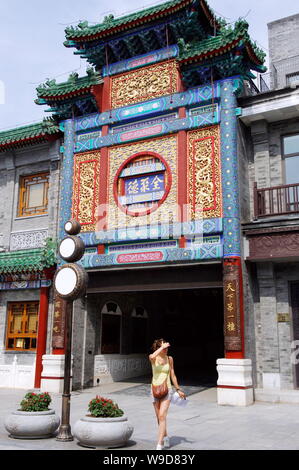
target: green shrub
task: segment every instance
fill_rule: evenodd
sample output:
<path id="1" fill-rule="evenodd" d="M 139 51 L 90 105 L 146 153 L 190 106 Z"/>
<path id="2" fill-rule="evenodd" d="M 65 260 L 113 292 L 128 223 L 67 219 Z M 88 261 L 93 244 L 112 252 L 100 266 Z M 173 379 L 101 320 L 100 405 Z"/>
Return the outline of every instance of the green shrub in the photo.
<path id="1" fill-rule="evenodd" d="M 34 412 L 35 411 L 45 411 L 49 410 L 49 405 L 51 402 L 51 398 L 48 392 L 40 393 L 39 394 L 31 392 L 28 392 L 23 399 L 20 404 L 21 408 L 19 409 L 22 411 Z"/>
<path id="2" fill-rule="evenodd" d="M 95 396 L 97 397 L 93 399 L 89 402 L 88 410 L 89 410 L 92 417 L 121 417 L 124 413 L 119 407 L 118 409 L 118 405 L 111 400 L 99 396 Z"/>

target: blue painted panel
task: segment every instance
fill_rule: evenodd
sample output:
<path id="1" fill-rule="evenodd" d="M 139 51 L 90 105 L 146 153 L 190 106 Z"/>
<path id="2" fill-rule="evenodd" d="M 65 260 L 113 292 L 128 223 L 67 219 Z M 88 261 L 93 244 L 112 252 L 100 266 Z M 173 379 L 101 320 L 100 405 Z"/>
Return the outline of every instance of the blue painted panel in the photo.
<path id="1" fill-rule="evenodd" d="M 145 176 L 141 176 L 130 178 L 125 178 L 125 193 L 127 196 L 148 193 L 163 191 L 164 193 L 165 185 L 165 176 L 163 172 L 159 174 L 152 174 Z"/>
<path id="2" fill-rule="evenodd" d="M 179 50 L 177 45 L 171 45 L 171 46 L 138 56 L 106 66 L 102 67 L 102 73 L 103 77 L 113 75 L 148 65 L 162 61 L 167 59 L 172 58 L 177 56 Z"/>

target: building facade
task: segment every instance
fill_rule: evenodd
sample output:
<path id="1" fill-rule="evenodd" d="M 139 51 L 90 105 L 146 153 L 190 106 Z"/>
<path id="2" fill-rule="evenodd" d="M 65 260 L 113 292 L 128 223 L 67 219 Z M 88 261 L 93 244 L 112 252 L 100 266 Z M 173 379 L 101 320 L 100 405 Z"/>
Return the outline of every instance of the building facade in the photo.
<path id="1" fill-rule="evenodd" d="M 248 210 L 246 154 L 241 158 L 244 136 L 239 125 L 240 110 L 237 101 L 254 71 L 264 72 L 264 55 L 249 38 L 247 22 L 239 20 L 233 29 L 216 17 L 205 1 L 180 1 L 176 0 L 117 19 L 108 15 L 101 24 L 91 26 L 86 22 L 66 29 L 66 46 L 72 48 L 91 65 L 85 78 L 72 74 L 67 82 L 59 84 L 52 80 L 38 87 L 38 104 L 48 105 L 58 121 L 63 135 L 58 238 L 63 238 L 65 221 L 72 217 L 80 221 L 87 252 L 81 262 L 90 275 L 87 296 L 76 302 L 74 309 L 73 387 L 85 387 L 148 373 L 147 353 L 153 338 L 164 336 L 170 341 L 178 373 L 216 383 L 218 374 L 218 403 L 249 404 L 253 399 L 251 361 L 245 350 L 244 260 L 242 254 L 241 224 Z M 43 357 L 42 388 L 57 390 L 61 384 L 64 342 L 63 307 L 58 299 L 52 333 L 52 351 Z"/>
<path id="2" fill-rule="evenodd" d="M 79 220 L 86 251 L 80 262 L 90 275 L 86 297 L 74 302 L 73 353 L 73 387 L 77 389 L 149 374 L 147 355 L 155 337 L 164 337 L 170 342 L 178 377 L 184 382 L 217 384 L 219 404 L 247 405 L 258 399 L 298 400 L 298 368 L 293 360 L 298 333 L 298 162 L 298 91 L 295 84 L 296 67 L 282 78 L 272 72 L 284 58 L 277 55 L 271 39 L 276 23 L 269 25 L 271 48 L 271 90 L 252 95 L 254 73 L 264 73 L 264 55 L 250 39 L 247 22 L 240 20 L 232 27 L 215 16 L 205 0 L 174 0 L 121 18 L 106 17 L 99 25 L 80 24 L 66 29 L 65 45 L 86 60 L 89 68 L 83 78 L 73 73 L 64 84 L 49 80 L 37 88 L 37 103 L 52 113 L 51 126 L 55 128 L 43 143 L 11 143 L 9 148 L 3 148 L 3 161 L 7 162 L 2 178 L 14 171 L 10 207 L 20 208 L 19 188 L 26 176 L 50 172 L 48 215 L 27 213 L 3 225 L 3 266 L 16 254 L 17 263 L 37 247 L 10 244 L 21 231 L 41 229 L 40 220 L 44 221 L 47 236 L 58 241 L 64 237 L 64 223 L 71 218 Z M 42 360 L 39 374 L 40 388 L 49 391 L 61 391 L 63 380 L 64 344 L 64 303 L 55 297 L 50 285 L 51 273 L 48 277 L 49 304 L 45 347 L 39 351 L 19 351 L 15 341 L 11 352 L 7 348 L 10 304 L 17 294 L 20 302 L 43 300 L 41 288 L 14 291 L 2 290 L 2 366 L 18 357 Z M 52 269 L 62 261 L 51 257 Z M 26 172 L 22 162 L 31 157 Z M 38 275 L 49 267 L 43 265 Z"/>
<path id="3" fill-rule="evenodd" d="M 48 319 L 50 323 L 53 307 L 51 285 L 56 263 L 56 237 L 57 229 L 60 156 L 59 149 L 59 140 L 62 135 L 57 125 L 49 118 L 43 122 L 6 131 L 0 133 L 0 198 L 1 202 L 0 213 L 0 330 L 0 379 L 1 387 L 23 388 L 39 387 L 42 367 L 42 357 L 45 353 L 50 341 L 47 331 Z"/>
<path id="4" fill-rule="evenodd" d="M 251 313 L 248 328 L 248 339 L 251 343 L 248 347 L 254 363 L 255 392 L 257 399 L 277 401 L 298 401 L 298 304 L 299 282 L 299 207 L 298 203 L 299 175 L 299 80 L 299 50 L 298 46 L 299 34 L 299 14 L 269 24 L 269 37 L 271 88 L 264 93 L 256 96 L 241 98 L 242 114 L 241 120 L 249 133 L 251 145 L 248 169 L 250 194 L 250 218 L 243 224 L 244 248 L 244 257 L 248 270 L 248 301 L 251 306 Z"/>
<path id="5" fill-rule="evenodd" d="M 269 58 L 271 77 L 271 87 L 276 89 L 285 87 L 299 81 L 298 71 L 299 67 L 298 42 L 299 36 L 299 14 L 291 16 L 274 21 L 268 24 L 269 50 Z"/>

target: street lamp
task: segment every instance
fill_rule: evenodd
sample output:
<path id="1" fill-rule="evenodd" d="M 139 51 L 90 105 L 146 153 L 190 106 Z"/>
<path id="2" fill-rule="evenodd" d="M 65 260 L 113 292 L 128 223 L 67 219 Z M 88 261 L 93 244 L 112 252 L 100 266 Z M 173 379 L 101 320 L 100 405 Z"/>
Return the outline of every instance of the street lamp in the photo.
<path id="1" fill-rule="evenodd" d="M 62 409 L 61 422 L 58 434 L 55 440 L 64 441 L 72 441 L 73 437 L 71 433 L 70 420 L 70 404 L 71 392 L 70 387 L 71 365 L 72 333 L 73 301 L 78 298 L 84 296 L 88 282 L 88 276 L 85 269 L 81 266 L 74 263 L 83 257 L 85 246 L 83 240 L 75 236 L 80 233 L 81 227 L 80 223 L 73 219 L 66 222 L 64 228 L 68 236 L 61 241 L 58 249 L 60 257 L 68 262 L 57 269 L 54 278 L 54 288 L 57 294 L 65 304 L 65 352 L 64 375 L 64 384 L 62 398 Z"/>

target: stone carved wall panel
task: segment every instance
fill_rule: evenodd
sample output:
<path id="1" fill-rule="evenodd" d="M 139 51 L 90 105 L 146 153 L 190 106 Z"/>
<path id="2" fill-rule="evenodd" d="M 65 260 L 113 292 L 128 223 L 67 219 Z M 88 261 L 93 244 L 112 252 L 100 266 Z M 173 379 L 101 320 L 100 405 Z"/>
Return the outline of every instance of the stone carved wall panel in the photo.
<path id="1" fill-rule="evenodd" d="M 249 257 L 253 259 L 269 259 L 289 257 L 299 257 L 299 231 L 293 231 L 295 232 L 281 233 L 266 233 L 249 237 Z"/>
<path id="2" fill-rule="evenodd" d="M 107 383 L 111 383 L 115 381 L 124 380 L 131 377 L 137 377 L 148 373 L 150 368 L 147 356 L 143 354 L 121 355 L 96 355 L 94 363 L 94 385 Z"/>
<path id="3" fill-rule="evenodd" d="M 46 228 L 41 230 L 28 231 L 11 233 L 10 240 L 10 250 L 13 251 L 28 249 L 38 248 L 43 247 L 45 240 L 48 236 L 48 231 Z"/>

